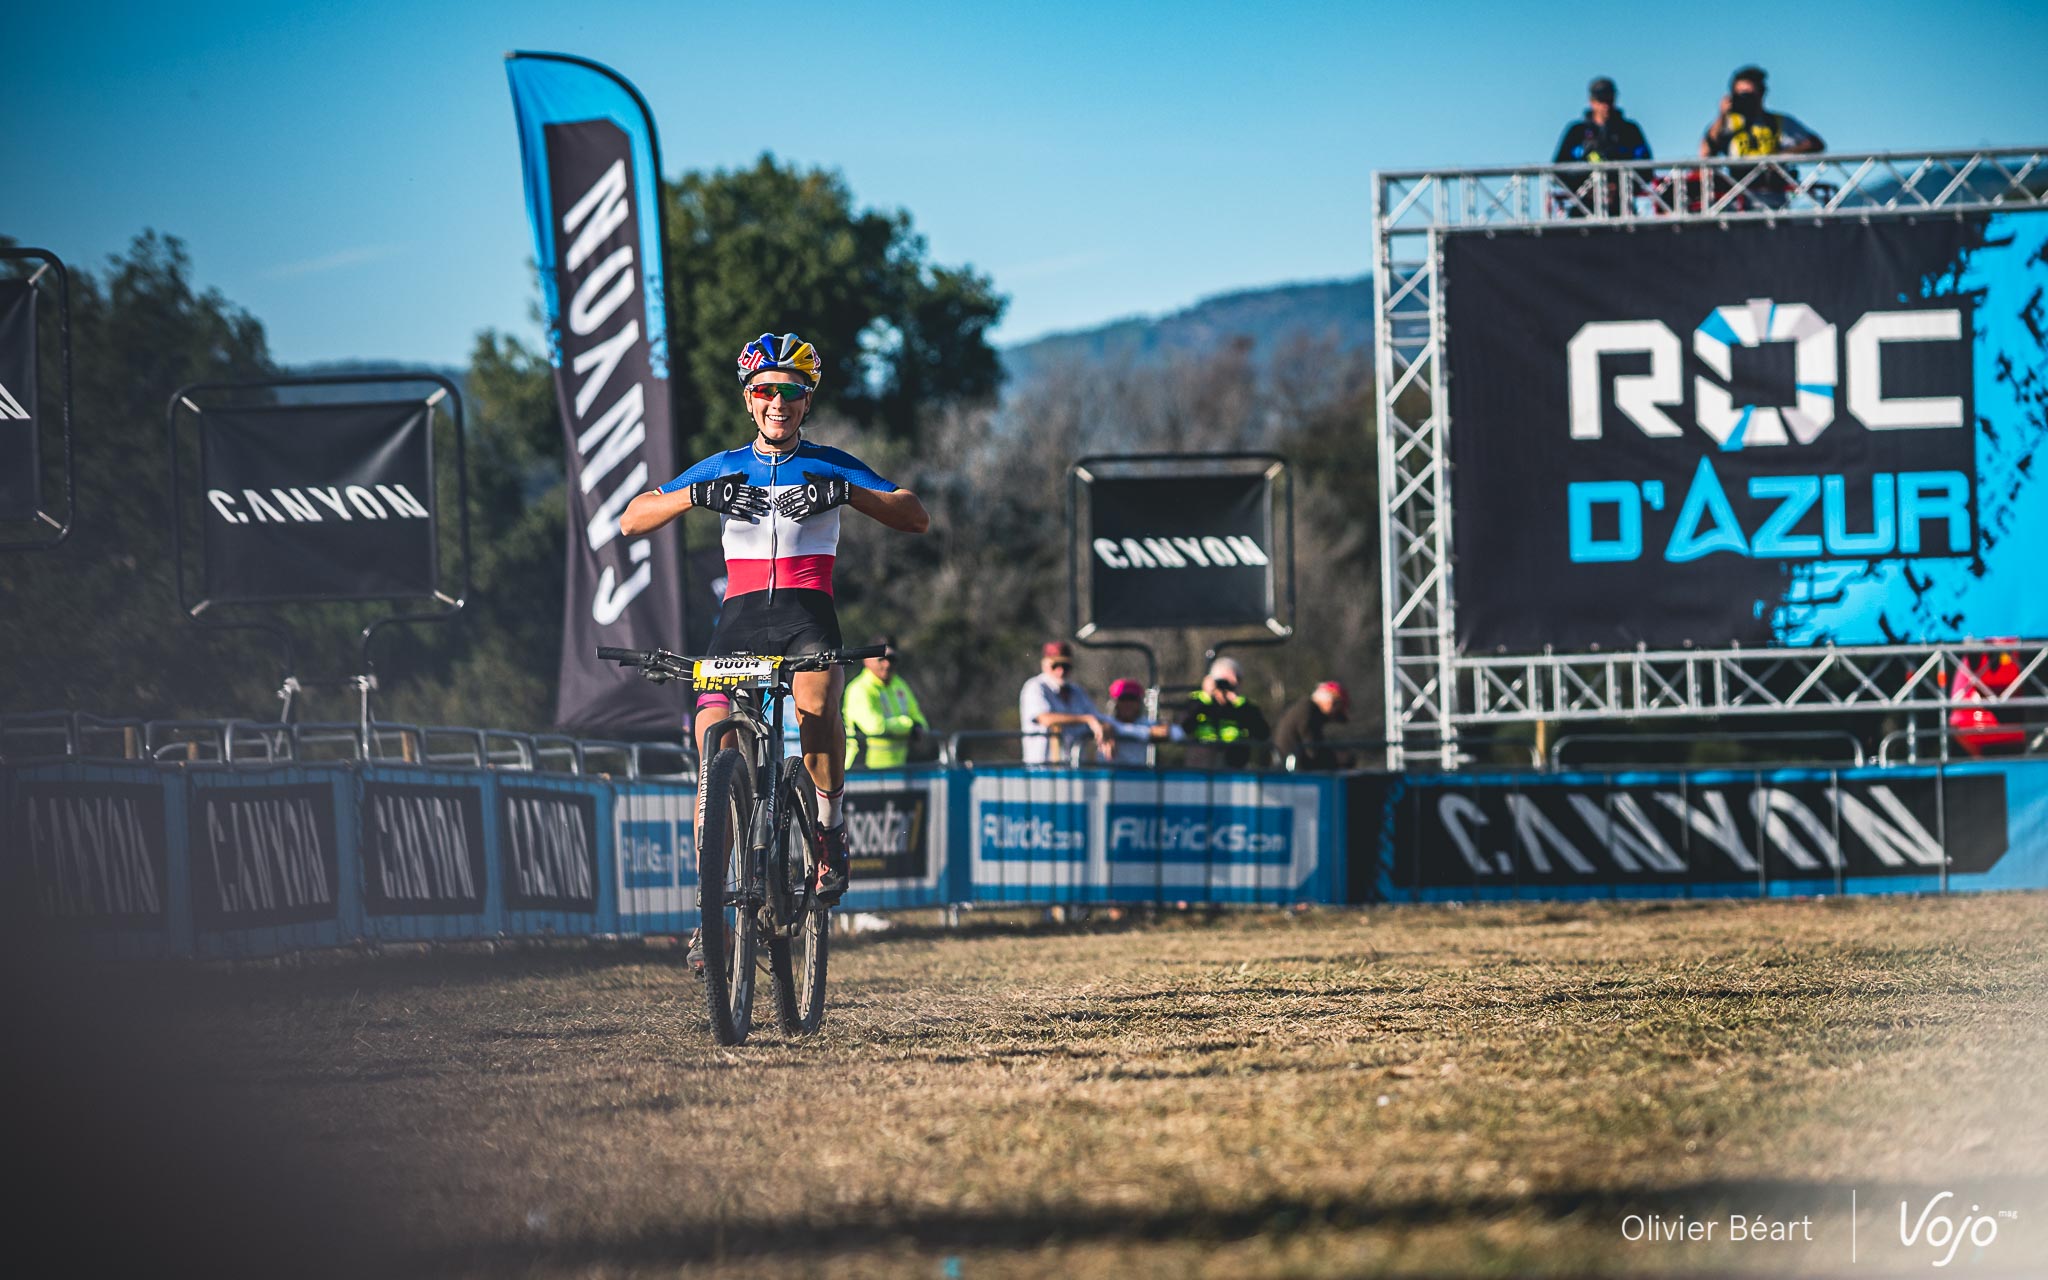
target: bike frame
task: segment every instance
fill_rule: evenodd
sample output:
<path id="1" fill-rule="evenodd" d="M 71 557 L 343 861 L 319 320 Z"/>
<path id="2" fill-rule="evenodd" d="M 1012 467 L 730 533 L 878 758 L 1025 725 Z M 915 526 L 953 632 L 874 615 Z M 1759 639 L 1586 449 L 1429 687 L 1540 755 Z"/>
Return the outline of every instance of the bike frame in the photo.
<path id="1" fill-rule="evenodd" d="M 738 749 L 748 762 L 756 803 L 749 819 L 748 843 L 751 863 L 763 857 L 779 826 L 777 819 L 780 804 L 781 744 L 784 740 L 783 701 L 792 693 L 792 682 L 782 672 L 767 689 L 735 689 L 731 693 L 733 711 L 706 730 L 699 746 L 701 760 L 708 763 L 732 736 L 747 740 Z M 772 706 L 766 713 L 758 705 L 765 694 Z"/>

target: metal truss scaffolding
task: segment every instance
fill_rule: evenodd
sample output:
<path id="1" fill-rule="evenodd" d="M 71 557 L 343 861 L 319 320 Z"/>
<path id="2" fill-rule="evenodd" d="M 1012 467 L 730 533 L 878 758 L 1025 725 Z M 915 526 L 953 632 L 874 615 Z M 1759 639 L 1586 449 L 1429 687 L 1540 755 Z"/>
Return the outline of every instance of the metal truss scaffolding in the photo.
<path id="1" fill-rule="evenodd" d="M 1586 167 L 1543 166 L 1376 174 L 1374 203 L 1377 393 L 1387 734 L 1405 757 L 1457 765 L 1459 728 L 1517 721 L 1750 714 L 1849 709 L 1931 708 L 1948 705 L 1946 673 L 1983 644 L 1663 652 L 1577 653 L 1468 657 L 1456 652 L 1454 575 L 1450 549 L 1448 376 L 1441 268 L 1444 233 L 1487 229 L 1583 231 L 1595 226 L 1818 222 L 2048 207 L 2048 147 L 1956 152 L 1814 155 L 1754 163 L 1743 172 L 1643 162 Z M 1998 696 L 2007 703 L 2048 704 L 2048 645 L 2031 641 L 2004 645 L 2023 674 Z"/>

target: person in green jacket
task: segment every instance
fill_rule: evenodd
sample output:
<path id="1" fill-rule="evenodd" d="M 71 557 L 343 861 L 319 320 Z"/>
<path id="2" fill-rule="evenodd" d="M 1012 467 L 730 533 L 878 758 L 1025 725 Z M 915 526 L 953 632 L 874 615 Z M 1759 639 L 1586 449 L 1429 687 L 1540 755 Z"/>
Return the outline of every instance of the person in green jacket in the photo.
<path id="1" fill-rule="evenodd" d="M 903 766 L 910 759 L 912 739 L 930 728 L 908 683 L 895 672 L 897 652 L 893 636 L 878 636 L 872 643 L 886 647 L 882 657 L 865 659 L 863 672 L 848 682 L 843 696 L 842 715 L 847 731 L 848 767 L 891 768 Z"/>

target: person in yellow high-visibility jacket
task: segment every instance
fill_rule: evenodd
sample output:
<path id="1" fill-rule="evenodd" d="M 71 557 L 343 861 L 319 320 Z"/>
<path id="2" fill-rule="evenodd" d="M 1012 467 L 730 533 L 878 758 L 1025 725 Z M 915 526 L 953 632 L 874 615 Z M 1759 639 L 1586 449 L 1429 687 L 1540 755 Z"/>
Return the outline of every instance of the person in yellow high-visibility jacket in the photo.
<path id="1" fill-rule="evenodd" d="M 873 642 L 887 647 L 884 656 L 864 660 L 864 670 L 847 683 L 843 698 L 842 717 L 847 729 L 847 760 L 849 767 L 892 768 L 904 765 L 910 759 L 912 738 L 930 729 L 912 688 L 895 671 L 897 652 L 893 637 L 883 636 Z"/>

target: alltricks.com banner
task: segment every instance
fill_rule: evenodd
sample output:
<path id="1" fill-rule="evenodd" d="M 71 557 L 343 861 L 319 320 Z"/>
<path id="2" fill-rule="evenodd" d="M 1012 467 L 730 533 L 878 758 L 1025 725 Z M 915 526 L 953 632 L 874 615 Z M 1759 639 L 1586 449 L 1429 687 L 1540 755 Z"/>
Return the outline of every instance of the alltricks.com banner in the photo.
<path id="1" fill-rule="evenodd" d="M 2048 428 L 2040 409 L 2048 341 L 2040 299 L 2048 278 L 2048 215 L 2018 213 L 1812 225 L 1445 236 L 1444 250 L 1457 641 L 1464 652 L 1636 647 L 1869 645 L 2048 635 L 2048 594 L 2038 587 L 2048 555 L 2048 508 L 2034 456 Z"/>
<path id="2" fill-rule="evenodd" d="M 594 647 L 676 648 L 683 640 L 680 545 L 674 525 L 638 538 L 621 537 L 618 519 L 631 499 L 673 478 L 676 468 L 662 253 L 658 153 L 653 124 L 639 95 L 621 77 L 595 64 L 557 55 L 520 53 L 506 61 L 523 148 L 526 198 L 532 223 L 568 462 L 569 539 L 556 723 L 599 733 L 674 728 L 679 706 L 632 670 L 594 661 Z"/>

